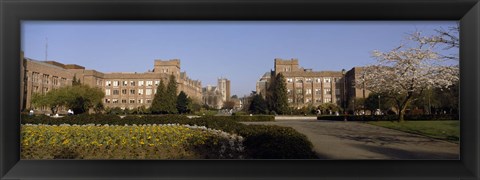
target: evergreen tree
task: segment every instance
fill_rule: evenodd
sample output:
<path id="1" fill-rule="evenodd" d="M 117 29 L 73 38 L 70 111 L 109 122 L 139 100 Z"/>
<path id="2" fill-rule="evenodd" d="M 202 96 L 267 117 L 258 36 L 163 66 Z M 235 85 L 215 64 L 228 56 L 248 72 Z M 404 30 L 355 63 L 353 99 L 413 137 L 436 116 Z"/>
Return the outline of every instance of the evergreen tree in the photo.
<path id="1" fill-rule="evenodd" d="M 249 107 L 249 112 L 255 114 L 265 114 L 267 110 L 267 104 L 263 97 L 260 95 L 259 94 L 255 94 L 253 97 Z"/>
<path id="2" fill-rule="evenodd" d="M 274 89 L 276 88 L 275 78 L 275 74 L 271 74 L 270 82 L 269 83 L 266 92 L 265 97 L 267 106 L 270 111 L 275 111 L 276 113 L 275 104 L 274 95 L 273 95 L 275 91 Z"/>
<path id="3" fill-rule="evenodd" d="M 176 106 L 177 102 L 177 84 L 174 74 L 170 75 L 169 81 L 167 85 L 166 92 L 166 98 L 165 109 L 168 114 L 174 114 L 178 113 Z"/>
<path id="4" fill-rule="evenodd" d="M 75 74 L 72 81 L 72 86 L 76 86 L 81 85 L 80 79 L 77 79 Z"/>
<path id="5" fill-rule="evenodd" d="M 177 102 L 176 106 L 178 113 L 183 114 L 183 113 L 187 113 L 189 112 L 189 108 L 188 108 L 190 103 L 189 100 L 190 100 L 186 94 L 182 91 L 181 91 L 177 98 Z"/>
<path id="6" fill-rule="evenodd" d="M 286 84 L 284 76 L 280 73 L 271 78 L 273 79 L 273 80 L 270 87 L 270 99 L 269 97 L 270 110 L 274 111 L 279 114 L 284 114 L 288 113 L 289 108 L 288 104 L 288 100 Z"/>
<path id="7" fill-rule="evenodd" d="M 162 114 L 166 113 L 165 102 L 166 104 L 166 95 L 165 86 L 162 79 L 161 78 L 160 82 L 157 87 L 157 91 L 152 102 L 152 104 L 150 108 L 151 112 L 155 114 Z"/>

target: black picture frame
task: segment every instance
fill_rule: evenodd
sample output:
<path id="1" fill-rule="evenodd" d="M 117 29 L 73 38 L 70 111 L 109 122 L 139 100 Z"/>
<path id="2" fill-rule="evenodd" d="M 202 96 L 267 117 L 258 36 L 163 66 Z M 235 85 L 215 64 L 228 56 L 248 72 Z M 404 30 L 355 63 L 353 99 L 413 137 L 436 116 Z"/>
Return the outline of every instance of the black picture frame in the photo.
<path id="1" fill-rule="evenodd" d="M 90 178 L 99 179 L 148 179 L 152 178 L 177 179 L 467 179 L 476 179 L 480 178 L 479 111 L 479 83 L 480 5 L 477 0 L 256 0 L 142 0 L 138 1 L 130 0 L 0 0 L 0 34 L 1 38 L 0 63 L 0 179 L 86 179 Z M 459 20 L 461 29 L 460 35 L 461 39 L 460 57 L 461 79 L 460 117 L 461 123 L 461 144 L 460 160 L 400 160 L 396 161 L 386 160 L 345 161 L 341 160 L 157 160 L 19 160 L 20 96 L 20 24 L 22 20 L 260 20 L 437 20 Z"/>

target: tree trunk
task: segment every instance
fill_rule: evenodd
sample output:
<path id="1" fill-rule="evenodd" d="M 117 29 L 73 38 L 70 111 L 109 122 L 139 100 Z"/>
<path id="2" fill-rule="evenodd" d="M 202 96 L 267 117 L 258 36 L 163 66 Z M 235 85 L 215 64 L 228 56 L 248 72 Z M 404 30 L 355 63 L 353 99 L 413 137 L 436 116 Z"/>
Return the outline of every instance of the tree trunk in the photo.
<path id="1" fill-rule="evenodd" d="M 398 108 L 399 114 L 398 122 L 404 122 L 404 118 L 406 107 L 407 107 L 409 102 L 412 97 L 412 93 L 408 93 L 407 98 L 406 96 L 405 100 L 401 103 L 396 102 L 398 103 L 399 110 Z"/>
<path id="2" fill-rule="evenodd" d="M 404 106 L 404 108 L 403 106 L 399 112 L 399 115 L 398 122 L 404 122 L 404 118 L 406 106 Z"/>

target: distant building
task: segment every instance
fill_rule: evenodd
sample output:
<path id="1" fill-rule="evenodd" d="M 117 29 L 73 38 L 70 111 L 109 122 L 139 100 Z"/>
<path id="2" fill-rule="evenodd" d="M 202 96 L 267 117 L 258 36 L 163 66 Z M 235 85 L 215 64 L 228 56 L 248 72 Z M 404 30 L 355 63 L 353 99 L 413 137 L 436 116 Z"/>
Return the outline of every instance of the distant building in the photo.
<path id="1" fill-rule="evenodd" d="M 225 78 L 219 78 L 218 81 L 218 89 L 220 92 L 222 96 L 222 101 L 224 102 L 229 100 L 230 98 L 230 80 L 229 80 Z"/>
<path id="2" fill-rule="evenodd" d="M 31 98 L 34 93 L 39 93 L 44 94 L 53 89 L 71 85 L 74 77 L 79 80 L 83 84 L 100 88 L 106 93 L 103 102 L 104 106 L 109 108 L 118 107 L 124 109 L 131 109 L 142 106 L 149 107 L 156 92 L 157 86 L 161 79 L 168 84 L 168 77 L 172 74 L 176 77 L 178 93 L 183 91 L 194 100 L 198 102 L 202 100 L 202 95 L 201 82 L 197 80 L 193 80 L 188 77 L 185 72 L 180 72 L 180 60 L 176 59 L 167 61 L 159 60 L 154 60 L 154 67 L 152 71 L 140 73 L 134 72 L 129 72 L 105 73 L 94 70 L 89 70 L 82 66 L 74 64 L 64 64 L 54 61 L 40 61 L 28 58 L 24 58 L 24 84 L 25 90 L 22 97 L 24 101 L 22 109 L 32 109 Z M 38 110 L 46 110 L 41 107 L 34 107 Z"/>
<path id="3" fill-rule="evenodd" d="M 261 95 L 262 95 L 263 98 L 266 98 L 267 91 L 270 81 L 271 83 L 270 79 L 272 74 L 272 72 L 266 72 L 256 83 L 256 92 Z"/>
<path id="4" fill-rule="evenodd" d="M 218 78 L 217 82 L 217 86 L 213 86 L 209 85 L 206 87 L 202 88 L 203 104 L 207 105 L 216 109 L 221 109 L 223 106 L 224 102 L 229 101 L 230 99 L 230 80 L 229 80 L 225 78 Z"/>

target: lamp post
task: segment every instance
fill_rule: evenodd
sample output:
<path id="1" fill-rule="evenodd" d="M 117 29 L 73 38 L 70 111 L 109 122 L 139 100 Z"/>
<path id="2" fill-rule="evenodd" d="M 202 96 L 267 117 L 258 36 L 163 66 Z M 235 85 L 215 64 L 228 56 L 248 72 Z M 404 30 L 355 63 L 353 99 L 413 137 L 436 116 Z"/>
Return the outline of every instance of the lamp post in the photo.
<path id="1" fill-rule="evenodd" d="M 342 69 L 342 75 L 344 80 L 343 89 L 343 107 L 344 121 L 347 121 L 346 106 L 346 94 L 345 96 L 346 90 L 346 73 L 345 69 Z"/>
<path id="2" fill-rule="evenodd" d="M 380 100 L 380 95 L 378 95 L 378 108 L 380 112 L 379 111 L 379 115 L 381 115 Z"/>

